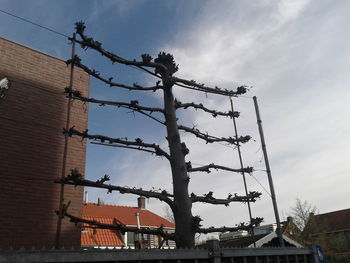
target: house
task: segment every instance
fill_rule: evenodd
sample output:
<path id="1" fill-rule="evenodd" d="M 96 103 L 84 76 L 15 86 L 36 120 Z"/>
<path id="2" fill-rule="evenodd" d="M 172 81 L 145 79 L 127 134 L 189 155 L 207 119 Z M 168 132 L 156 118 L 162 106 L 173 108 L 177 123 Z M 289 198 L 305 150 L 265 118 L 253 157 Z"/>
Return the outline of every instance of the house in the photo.
<path id="1" fill-rule="evenodd" d="M 321 245 L 327 254 L 350 254 L 350 209 L 345 209 L 322 214 L 315 215 L 311 213 L 307 224 L 303 232 L 304 237 L 309 241 L 313 243 L 317 243 Z"/>
<path id="2" fill-rule="evenodd" d="M 163 226 L 164 230 L 170 233 L 175 231 L 175 224 L 146 209 L 144 196 L 143 197 L 138 198 L 138 207 L 132 207 L 100 204 L 98 203 L 86 203 L 83 209 L 83 219 L 90 220 L 94 220 L 100 223 L 111 224 L 117 223 L 129 227 L 135 227 L 156 229 Z M 161 242 L 161 238 L 157 236 L 148 234 L 136 234 L 132 232 L 121 233 L 120 231 L 105 229 L 98 229 L 84 228 L 84 225 L 81 236 L 81 246 L 84 248 L 90 247 L 101 248 L 120 248 L 125 247 L 134 248 L 138 244 L 140 239 L 143 248 L 158 248 Z M 169 248 L 175 248 L 175 241 L 166 241 L 162 247 Z"/>
<path id="3" fill-rule="evenodd" d="M 254 228 L 254 235 L 249 234 L 248 231 L 240 231 L 220 234 L 220 246 L 235 247 L 268 247 L 279 246 L 279 242 L 278 237 L 276 232 L 277 224 L 269 224 L 267 225 L 258 226 Z M 292 218 L 288 216 L 287 221 L 281 222 L 282 232 L 282 236 L 284 240 L 286 246 L 291 247 L 302 247 L 302 245 L 292 239 L 294 234 L 299 231 L 300 231 L 293 222 Z"/>
<path id="4" fill-rule="evenodd" d="M 0 108 L 0 216 L 0 249 L 33 248 L 51 247 L 55 245 L 57 218 L 54 210 L 58 210 L 60 197 L 60 185 L 52 183 L 54 180 L 61 177 L 65 140 L 61 130 L 66 126 L 68 101 L 63 91 L 70 84 L 70 68 L 63 60 L 0 37 L 0 80 L 7 78 L 11 84 L 7 90 L 1 89 Z M 86 144 L 77 138 L 70 138 L 68 142 L 66 174 L 73 168 L 77 168 L 84 175 Z M 80 247 L 80 231 L 68 219 L 64 219 L 61 230 L 61 245 L 67 247 Z M 65 200 L 71 200 L 70 213 L 81 217 L 83 204 L 83 189 L 72 186 L 65 186 Z M 77 101 L 72 104 L 70 125 L 82 130 L 87 129 L 87 114 L 86 105 Z M 80 91 L 84 96 L 88 96 L 89 86 L 89 75 L 79 68 L 74 68 L 73 88 Z"/>

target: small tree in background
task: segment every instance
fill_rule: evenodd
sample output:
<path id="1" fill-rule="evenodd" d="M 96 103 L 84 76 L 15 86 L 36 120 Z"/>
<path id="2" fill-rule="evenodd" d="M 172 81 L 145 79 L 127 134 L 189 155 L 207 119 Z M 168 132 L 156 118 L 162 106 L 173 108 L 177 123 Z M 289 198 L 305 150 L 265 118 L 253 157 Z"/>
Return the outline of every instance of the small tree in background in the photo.
<path id="1" fill-rule="evenodd" d="M 301 199 L 297 198 L 296 197 L 296 201 L 294 207 L 291 208 L 291 214 L 293 218 L 293 221 L 297 226 L 300 230 L 304 230 L 304 229 L 307 224 L 309 220 L 310 214 L 314 214 L 318 211 L 315 205 L 310 204 L 306 201 L 302 201 Z"/>
<path id="2" fill-rule="evenodd" d="M 164 218 L 173 223 L 175 223 L 175 220 L 174 215 L 170 208 L 167 206 L 165 207 L 164 208 Z"/>
<path id="3" fill-rule="evenodd" d="M 319 212 L 316 206 L 309 203 L 308 201 L 297 198 L 295 204 L 295 206 L 291 208 L 291 214 L 293 217 L 293 221 L 298 227 L 302 232 L 298 233 L 295 237 L 296 240 L 302 244 L 307 246 L 308 245 L 317 244 L 321 245 L 324 252 L 327 255 L 334 253 L 345 251 L 346 244 L 346 240 L 345 236 L 339 235 L 327 234 L 326 231 L 327 227 L 320 222 L 315 220 L 315 215 Z"/>
<path id="4" fill-rule="evenodd" d="M 62 213 L 76 223 L 87 223 L 95 227 L 117 229 L 123 232 L 128 231 L 161 235 L 165 239 L 174 239 L 178 247 L 193 247 L 196 233 L 206 233 L 246 230 L 261 222 L 261 218 L 252 219 L 248 224 L 240 224 L 234 227 L 206 228 L 201 227 L 201 217 L 192 215 L 192 204 L 198 202 L 227 206 L 233 202 L 254 202 L 262 193 L 254 192 L 249 192 L 247 196 L 229 195 L 224 199 L 215 198 L 212 191 L 203 195 L 189 194 L 188 187 L 190 180 L 188 173 L 199 172 L 209 173 L 212 169 L 229 171 L 237 173 L 249 173 L 253 171 L 252 167 L 241 168 L 237 169 L 211 163 L 200 167 L 193 167 L 190 161 L 184 159 L 190 151 L 181 139 L 179 130 L 190 133 L 207 143 L 221 142 L 238 146 L 250 140 L 250 136 L 219 137 L 205 133 L 194 127 L 189 127 L 179 124 L 176 114 L 177 109 L 194 109 L 203 111 L 214 117 L 221 117 L 238 118 L 239 112 L 230 111 L 224 112 L 216 110 L 194 102 L 181 102 L 174 97 L 173 88 L 184 88 L 207 94 L 209 93 L 229 97 L 236 97 L 247 92 L 246 86 L 241 86 L 234 90 L 223 89 L 216 87 L 212 88 L 192 80 L 183 79 L 175 76 L 178 68 L 172 55 L 162 52 L 154 59 L 148 54 L 141 54 L 141 60 L 128 60 L 104 49 L 101 43 L 85 35 L 85 24 L 79 21 L 76 25 L 76 32 L 81 40 L 75 40 L 84 49 L 92 49 L 114 63 L 136 67 L 146 72 L 157 79 L 155 86 L 147 87 L 138 84 L 128 85 L 115 82 L 112 78 L 105 77 L 97 71 L 83 64 L 78 56 L 66 62 L 81 68 L 91 76 L 112 87 L 116 87 L 133 91 L 149 92 L 161 90 L 163 94 L 163 106 L 142 106 L 137 100 L 125 101 L 111 101 L 82 97 L 79 91 L 66 89 L 69 99 L 98 104 L 102 107 L 106 105 L 129 109 L 153 120 L 166 127 L 166 138 L 168 142 L 169 151 L 162 149 L 158 144 L 151 142 L 145 142 L 140 137 L 133 140 L 126 138 L 113 138 L 102 135 L 93 134 L 87 131 L 78 131 L 73 127 L 63 132 L 68 136 L 79 136 L 103 145 L 121 147 L 146 152 L 166 159 L 170 165 L 172 177 L 173 189 L 172 193 L 162 190 L 147 190 L 112 185 L 104 183 L 110 179 L 107 175 L 94 182 L 83 178 L 79 171 L 75 170 L 65 178 L 56 182 L 67 184 L 103 188 L 109 192 L 116 191 L 133 194 L 150 198 L 155 198 L 165 202 L 170 208 L 173 214 L 176 225 L 175 233 L 165 233 L 162 228 L 156 230 L 131 228 L 120 225 L 107 225 L 75 217 L 66 211 Z"/>

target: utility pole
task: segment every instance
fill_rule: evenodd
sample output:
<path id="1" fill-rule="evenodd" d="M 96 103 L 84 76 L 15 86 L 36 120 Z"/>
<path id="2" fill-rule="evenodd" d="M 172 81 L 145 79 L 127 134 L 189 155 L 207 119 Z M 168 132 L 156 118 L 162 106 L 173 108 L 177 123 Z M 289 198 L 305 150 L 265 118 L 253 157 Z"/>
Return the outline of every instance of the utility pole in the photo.
<path id="1" fill-rule="evenodd" d="M 277 204 L 274 187 L 268 158 L 266 147 L 263 130 L 262 125 L 262 121 L 260 117 L 259 109 L 256 96 L 253 97 L 256 114 L 259 131 L 264 158 L 266 169 L 266 171 L 268 178 L 270 189 L 273 206 L 277 225 L 276 233 L 277 233 L 279 240 L 280 246 L 283 247 L 285 246 L 284 243 L 282 235 L 280 220 L 278 211 Z"/>

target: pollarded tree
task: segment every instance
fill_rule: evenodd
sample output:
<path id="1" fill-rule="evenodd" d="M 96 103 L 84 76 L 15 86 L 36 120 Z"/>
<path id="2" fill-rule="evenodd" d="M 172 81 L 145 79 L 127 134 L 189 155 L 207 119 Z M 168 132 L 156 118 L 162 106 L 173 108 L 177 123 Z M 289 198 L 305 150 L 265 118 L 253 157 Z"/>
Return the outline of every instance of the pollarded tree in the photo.
<path id="1" fill-rule="evenodd" d="M 103 76 L 95 70 L 83 64 L 78 56 L 66 62 L 81 68 L 90 75 L 112 87 L 116 87 L 131 90 L 135 90 L 144 92 L 161 90 L 163 94 L 164 107 L 150 107 L 141 105 L 135 100 L 128 102 L 100 100 L 81 96 L 79 91 L 66 89 L 69 99 L 98 104 L 102 106 L 106 105 L 130 109 L 148 117 L 166 127 L 169 152 L 163 149 L 158 144 L 145 142 L 140 138 L 131 141 L 126 138 L 113 138 L 101 135 L 92 134 L 87 131 L 79 131 L 73 128 L 65 131 L 66 136 L 79 136 L 96 142 L 103 145 L 116 146 L 147 152 L 163 157 L 170 163 L 173 187 L 173 194 L 166 191 L 155 191 L 116 186 L 104 183 L 110 178 L 106 176 L 95 182 L 85 179 L 75 170 L 65 178 L 56 182 L 68 184 L 104 188 L 109 192 L 116 191 L 123 193 L 129 193 L 150 198 L 156 198 L 168 204 L 174 215 L 176 227 L 175 233 L 171 234 L 163 232 L 161 227 L 157 230 L 128 228 L 120 225 L 106 225 L 93 221 L 84 220 L 71 215 L 66 211 L 60 211 L 76 223 L 87 223 L 95 227 L 110 228 L 126 231 L 155 234 L 159 235 L 166 239 L 174 239 L 178 247 L 193 247 L 195 233 L 206 233 L 232 231 L 243 229 L 248 229 L 261 222 L 261 218 L 252 219 L 248 224 L 241 224 L 235 227 L 201 228 L 200 217 L 192 215 L 192 203 L 201 202 L 228 206 L 232 202 L 254 202 L 261 194 L 257 192 L 249 192 L 246 196 L 233 195 L 229 194 L 226 199 L 215 199 L 212 192 L 200 196 L 193 193 L 189 194 L 188 187 L 190 180 L 188 173 L 195 172 L 209 172 L 213 169 L 229 171 L 239 173 L 252 173 L 252 167 L 241 168 L 237 169 L 218 165 L 212 163 L 201 167 L 192 167 L 191 162 L 185 160 L 185 156 L 190 152 L 185 143 L 181 141 L 179 129 L 192 134 L 208 143 L 221 142 L 237 145 L 249 141 L 250 136 L 220 137 L 212 136 L 197 129 L 178 124 L 176 113 L 177 109 L 194 109 L 206 112 L 214 117 L 221 116 L 237 118 L 240 113 L 231 111 L 224 112 L 209 108 L 203 105 L 192 102 L 184 103 L 174 98 L 173 90 L 175 86 L 201 92 L 233 97 L 246 93 L 246 86 L 241 86 L 234 90 L 221 89 L 217 87 L 212 88 L 194 81 L 179 78 L 174 75 L 178 69 L 172 55 L 162 52 L 154 59 L 148 54 L 143 54 L 140 61 L 125 59 L 104 49 L 101 43 L 85 35 L 85 24 L 79 21 L 76 25 L 76 33 L 81 39 L 76 41 L 84 49 L 92 49 L 114 63 L 137 67 L 158 79 L 155 86 L 145 87 L 138 84 L 128 85 L 115 82 L 111 79 Z M 151 113 L 159 113 L 163 118 L 156 117 Z"/>

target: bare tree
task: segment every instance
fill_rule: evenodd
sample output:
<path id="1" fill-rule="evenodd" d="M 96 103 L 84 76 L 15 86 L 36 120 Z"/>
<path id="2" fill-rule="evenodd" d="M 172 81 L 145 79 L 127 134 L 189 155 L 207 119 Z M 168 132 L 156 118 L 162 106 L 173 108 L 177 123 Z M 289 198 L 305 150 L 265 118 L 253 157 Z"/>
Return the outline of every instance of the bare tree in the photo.
<path id="1" fill-rule="evenodd" d="M 317 220 L 315 215 L 319 213 L 317 207 L 313 205 L 306 201 L 296 198 L 295 206 L 291 208 L 291 213 L 293 217 L 293 222 L 303 231 L 294 236 L 297 241 L 306 246 L 314 244 L 319 244 L 322 248 L 325 255 L 329 255 L 346 251 L 346 236 L 341 233 L 329 233 L 327 230 L 327 223 L 321 220 Z"/>
<path id="2" fill-rule="evenodd" d="M 173 223 L 175 223 L 175 219 L 173 213 L 169 207 L 170 206 L 165 206 L 164 209 L 164 218 Z"/>
<path id="3" fill-rule="evenodd" d="M 293 221 L 297 226 L 300 230 L 304 230 L 304 229 L 308 222 L 310 217 L 310 214 L 314 214 L 318 211 L 317 210 L 316 206 L 309 203 L 305 200 L 305 202 L 298 198 L 296 198 L 295 206 L 291 208 L 291 214 L 293 218 Z"/>
<path id="4" fill-rule="evenodd" d="M 93 187 L 106 188 L 108 192 L 117 191 L 121 193 L 128 193 L 151 198 L 155 198 L 165 202 L 169 206 L 173 213 L 176 225 L 176 229 L 174 234 L 163 233 L 162 228 L 155 232 L 167 239 L 174 239 L 178 247 L 194 247 L 195 233 L 207 233 L 231 231 L 242 229 L 247 230 L 261 222 L 261 218 L 252 219 L 248 224 L 240 223 L 234 227 L 206 228 L 201 228 L 201 217 L 192 215 L 192 203 L 199 202 L 229 206 L 231 202 L 255 202 L 262 193 L 252 192 L 245 196 L 233 195 L 229 194 L 226 199 L 219 199 L 214 197 L 212 192 L 202 195 L 187 192 L 190 179 L 188 173 L 199 172 L 209 173 L 212 169 L 229 171 L 237 173 L 249 173 L 253 171 L 253 167 L 237 168 L 227 167 L 213 163 L 199 167 L 193 167 L 190 161 L 186 161 L 185 156 L 190 152 L 185 143 L 181 141 L 179 130 L 187 132 L 208 143 L 222 142 L 235 145 L 249 141 L 251 136 L 231 137 L 219 137 L 203 132 L 196 128 L 178 124 L 176 113 L 177 109 L 194 109 L 203 111 L 214 117 L 222 116 L 236 119 L 240 113 L 231 111 L 224 112 L 209 108 L 200 103 L 188 102 L 181 102 L 174 97 L 173 87 L 189 89 L 199 92 L 231 97 L 236 97 L 243 94 L 248 90 L 245 86 L 238 87 L 234 90 L 223 89 L 216 87 L 210 87 L 192 80 L 183 79 L 175 76 L 178 68 L 172 55 L 162 52 L 154 59 L 148 54 L 142 54 L 141 59 L 127 60 L 103 48 L 101 43 L 85 35 L 85 24 L 79 21 L 76 25 L 76 32 L 80 39 L 75 41 L 84 49 L 92 49 L 113 63 L 135 67 L 146 72 L 157 79 L 154 86 L 145 87 L 136 83 L 129 85 L 116 82 L 82 63 L 80 58 L 76 56 L 66 63 L 79 67 L 93 77 L 112 87 L 116 87 L 133 91 L 147 92 L 160 90 L 163 94 L 163 105 L 159 107 L 141 105 L 138 100 L 124 101 L 110 101 L 84 97 L 78 91 L 65 89 L 69 99 L 98 104 L 102 106 L 112 106 L 120 108 L 125 108 L 143 115 L 166 127 L 166 138 L 168 142 L 169 152 L 161 148 L 158 144 L 145 142 L 140 137 L 133 140 L 126 138 L 114 138 L 85 131 L 78 131 L 73 127 L 63 132 L 67 136 L 78 136 L 102 145 L 132 149 L 150 153 L 168 160 L 171 169 L 173 188 L 173 192 L 148 190 L 117 186 L 104 183 L 110 179 L 107 175 L 97 181 L 86 180 L 78 171 L 74 170 L 66 178 L 56 181 L 59 183 Z M 64 211 L 64 215 L 69 217 L 75 223 L 84 222 L 96 227 L 106 228 L 107 226 L 99 223 L 85 220 L 75 217 Z M 137 229 L 127 229 L 122 226 L 113 225 L 112 228 L 124 231 L 142 231 Z M 143 232 L 154 233 L 155 230 L 142 229 Z"/>

